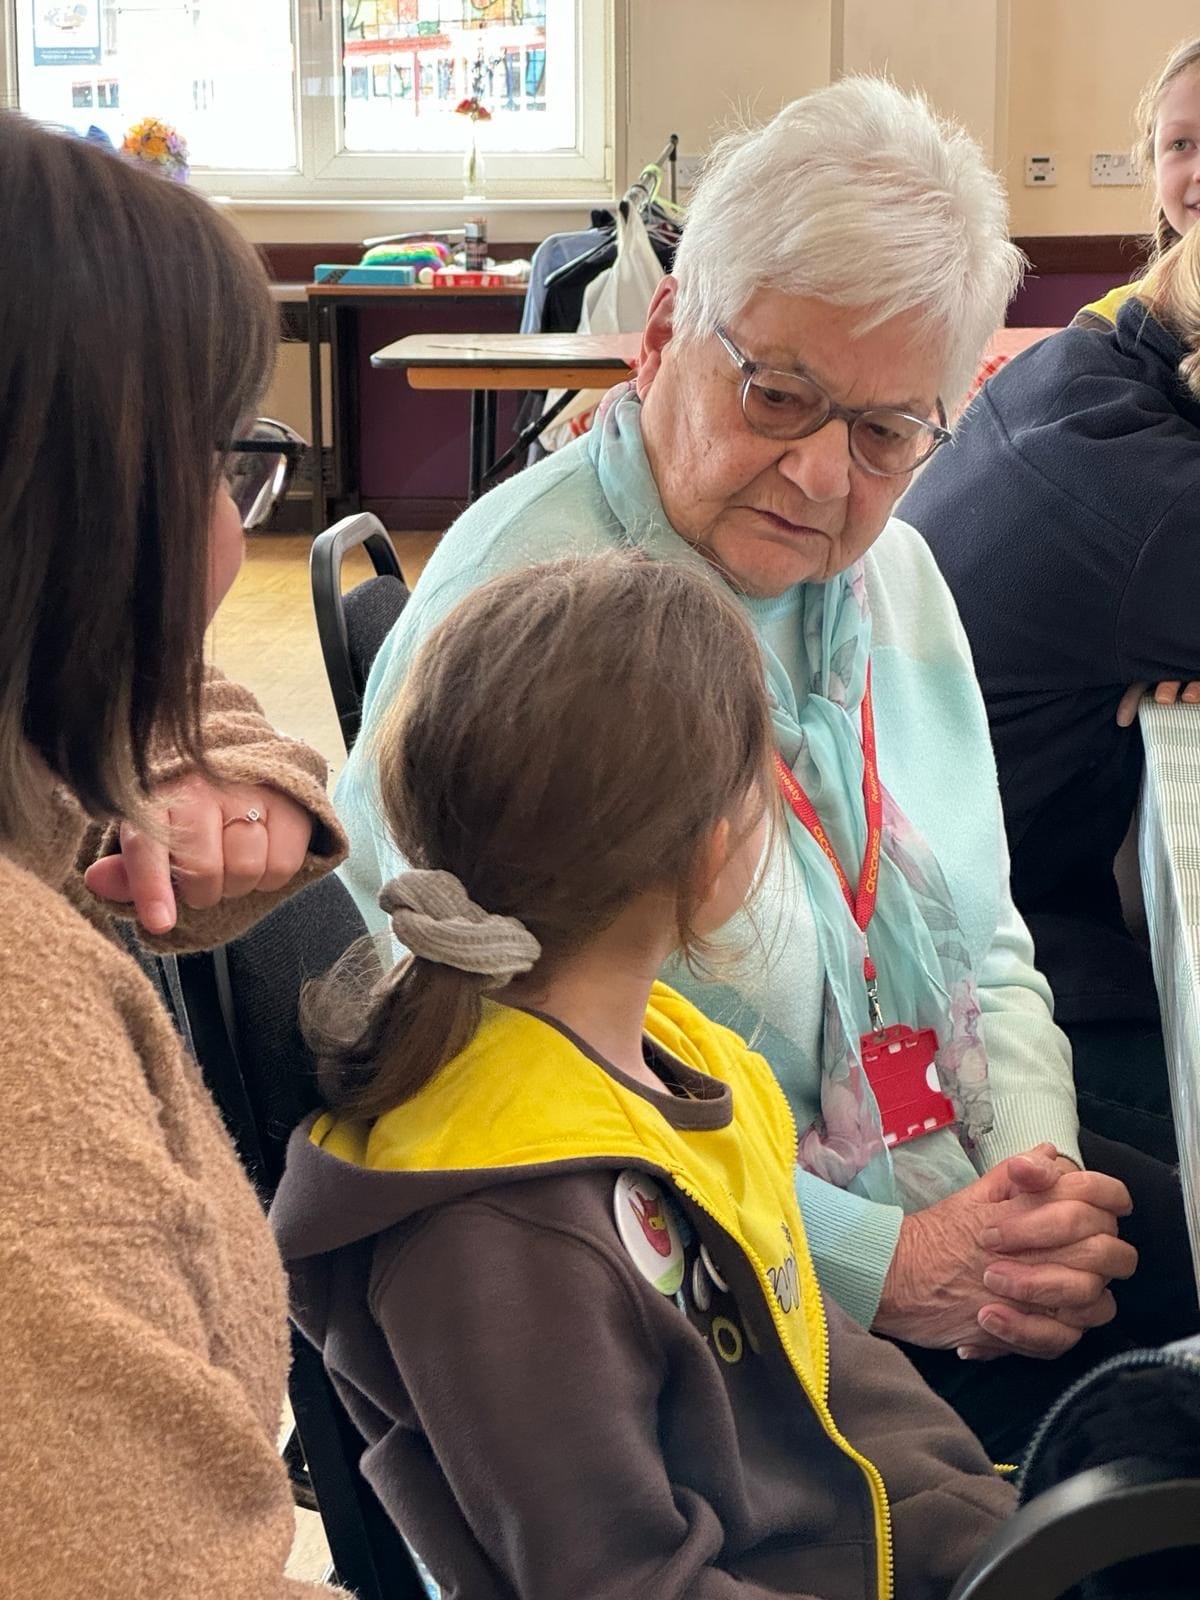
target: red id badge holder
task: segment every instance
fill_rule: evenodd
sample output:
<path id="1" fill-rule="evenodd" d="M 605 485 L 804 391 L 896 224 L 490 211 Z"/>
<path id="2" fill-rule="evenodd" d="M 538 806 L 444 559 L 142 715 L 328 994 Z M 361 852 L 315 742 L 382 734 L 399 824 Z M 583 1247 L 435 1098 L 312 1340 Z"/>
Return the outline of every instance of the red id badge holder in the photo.
<path id="1" fill-rule="evenodd" d="M 905 1025 L 895 1025 L 861 1036 L 862 1062 L 879 1107 L 885 1144 L 891 1149 L 955 1123 L 954 1106 L 941 1090 L 935 1063 L 938 1040 L 933 1029 L 915 1030 Z"/>

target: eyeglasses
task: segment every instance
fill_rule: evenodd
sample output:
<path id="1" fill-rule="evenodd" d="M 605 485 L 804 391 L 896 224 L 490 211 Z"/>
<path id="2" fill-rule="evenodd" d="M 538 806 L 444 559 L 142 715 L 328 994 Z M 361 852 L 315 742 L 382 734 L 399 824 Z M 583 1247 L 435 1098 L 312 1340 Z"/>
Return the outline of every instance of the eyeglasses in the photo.
<path id="1" fill-rule="evenodd" d="M 951 437 L 941 399 L 937 400 L 937 423 L 891 408 L 856 409 L 838 405 L 820 385 L 804 374 L 767 368 L 743 355 L 723 327 L 718 325 L 715 334 L 743 376 L 739 400 L 748 427 L 761 436 L 782 441 L 798 440 L 815 434 L 833 418 L 847 422 L 849 447 L 854 462 L 871 475 L 888 476 L 911 473 Z"/>
<path id="2" fill-rule="evenodd" d="M 251 530 L 263 524 L 285 492 L 298 462 L 307 448 L 306 440 L 288 425 L 268 418 L 257 418 L 246 434 L 225 446 L 224 477 L 246 530 Z"/>

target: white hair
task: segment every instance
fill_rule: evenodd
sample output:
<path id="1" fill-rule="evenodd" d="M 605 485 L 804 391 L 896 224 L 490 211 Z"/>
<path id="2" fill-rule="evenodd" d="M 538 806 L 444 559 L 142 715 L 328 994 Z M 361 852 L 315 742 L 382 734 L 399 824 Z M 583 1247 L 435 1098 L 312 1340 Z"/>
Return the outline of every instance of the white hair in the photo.
<path id="1" fill-rule="evenodd" d="M 948 408 L 968 389 L 987 341 L 1001 323 L 1025 261 L 1008 237 L 1006 195 L 978 145 L 960 126 L 937 116 L 923 96 L 905 93 L 884 78 L 853 75 L 789 104 L 762 128 L 730 133 L 716 144 L 694 191 L 674 269 L 679 283 L 673 330 L 683 340 L 702 337 L 736 316 L 763 287 L 862 310 L 864 332 L 902 312 L 916 312 L 921 333 L 945 345 L 944 399 Z"/>

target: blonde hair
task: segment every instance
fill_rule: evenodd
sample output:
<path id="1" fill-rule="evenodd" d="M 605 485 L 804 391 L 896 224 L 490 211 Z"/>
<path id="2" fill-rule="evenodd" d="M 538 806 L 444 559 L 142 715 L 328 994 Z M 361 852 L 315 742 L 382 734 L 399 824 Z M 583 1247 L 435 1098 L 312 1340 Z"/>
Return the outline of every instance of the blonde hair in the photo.
<path id="1" fill-rule="evenodd" d="M 1200 228 L 1194 228 L 1154 262 L 1142 283 L 1138 296 L 1157 319 L 1180 339 L 1186 352 L 1178 367 L 1179 376 L 1194 397 L 1200 399 Z"/>
<path id="2" fill-rule="evenodd" d="M 773 742 L 759 647 L 742 608 L 709 570 L 614 553 L 539 565 L 502 576 L 473 591 L 427 636 L 375 741 L 383 812 L 409 867 L 452 873 L 477 907 L 520 922 L 541 948 L 535 980 L 583 947 L 642 894 L 661 889 L 674 913 L 679 947 L 690 959 L 704 948 L 694 931 L 699 851 L 710 831 L 756 791 L 769 803 Z M 302 1025 L 321 1063 L 321 1082 L 330 1103 L 357 1116 L 374 1117 L 406 1101 L 469 1041 L 479 1023 L 486 978 L 415 955 L 396 981 L 364 995 L 371 961 L 358 950 L 302 998 Z"/>
<path id="3" fill-rule="evenodd" d="M 1147 183 L 1154 183 L 1156 130 L 1162 100 L 1168 89 L 1183 73 L 1200 66 L 1200 38 L 1195 38 L 1176 47 L 1153 80 L 1145 87 L 1136 108 L 1135 119 L 1138 132 L 1132 155 L 1135 166 Z M 1157 208 L 1152 235 L 1152 260 L 1156 260 L 1179 241 L 1180 235 L 1167 218 L 1160 203 Z"/>

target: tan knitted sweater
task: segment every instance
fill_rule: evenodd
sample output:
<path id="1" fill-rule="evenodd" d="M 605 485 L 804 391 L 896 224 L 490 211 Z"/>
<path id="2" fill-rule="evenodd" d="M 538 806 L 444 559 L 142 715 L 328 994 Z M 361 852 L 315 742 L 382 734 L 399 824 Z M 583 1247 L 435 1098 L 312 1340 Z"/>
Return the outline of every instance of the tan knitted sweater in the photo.
<path id="1" fill-rule="evenodd" d="M 275 1449 L 288 1366 L 284 1285 L 269 1230 L 212 1105 L 148 979 L 106 932 L 106 919 L 78 877 L 100 838 L 68 793 L 47 783 L 44 824 L 35 837 L 0 842 L 0 1535 L 0 1594 L 54 1600 L 180 1600 L 186 1597 L 281 1597 L 315 1591 L 282 1577 L 294 1527 L 288 1483 Z M 218 777 L 271 785 L 315 813 L 314 849 L 292 889 L 328 870 L 344 854 L 344 841 L 324 792 L 325 764 L 314 752 L 275 733 L 249 694 L 214 676 L 207 686 L 205 741 Z M 168 944 L 175 950 L 211 947 L 243 931 L 282 897 L 257 894 L 202 913 L 185 911 Z"/>

